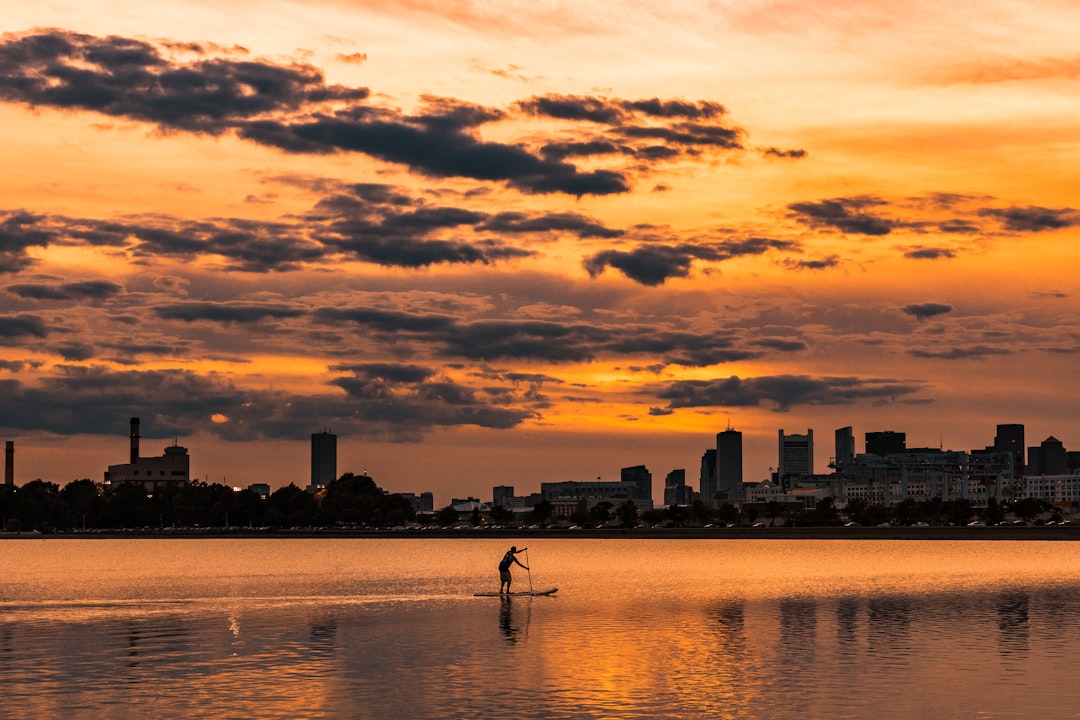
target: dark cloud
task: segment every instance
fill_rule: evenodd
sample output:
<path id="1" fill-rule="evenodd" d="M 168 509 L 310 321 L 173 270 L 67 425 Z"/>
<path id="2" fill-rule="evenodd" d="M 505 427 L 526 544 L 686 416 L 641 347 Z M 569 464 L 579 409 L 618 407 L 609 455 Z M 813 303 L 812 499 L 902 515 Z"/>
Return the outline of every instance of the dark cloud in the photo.
<path id="1" fill-rule="evenodd" d="M 831 255 L 827 257 L 816 259 L 804 259 L 800 260 L 788 258 L 783 261 L 784 266 L 798 270 L 821 270 L 833 268 L 840 265 L 840 258 L 836 255 Z"/>
<path id="2" fill-rule="evenodd" d="M 1039 232 L 1049 230 L 1055 230 L 1074 226 L 1080 223 L 1080 215 L 1073 208 L 1064 208 L 1054 209 L 1035 206 L 1002 209 L 984 208 L 979 211 L 979 215 L 992 217 L 1000 221 L 1006 229 L 1019 232 Z"/>
<path id="3" fill-rule="evenodd" d="M 674 410 L 668 408 L 650 407 L 647 413 L 651 416 L 666 416 L 674 414 Z"/>
<path id="4" fill-rule="evenodd" d="M 595 140 L 591 141 L 571 142 L 561 142 L 549 143 L 540 148 L 540 152 L 546 159 L 561 160 L 571 157 L 585 157 L 614 154 L 633 154 L 633 150 L 629 147 L 606 140 Z"/>
<path id="5" fill-rule="evenodd" d="M 62 343 L 52 349 L 66 361 L 71 362 L 78 362 L 90 359 L 95 356 L 95 351 L 93 346 L 85 343 Z"/>
<path id="6" fill-rule="evenodd" d="M 53 231 L 40 225 L 44 216 L 22 210 L 0 211 L 0 273 L 16 273 L 28 267 L 33 261 L 25 252 L 30 247 L 45 247 L 56 241 L 57 237 Z"/>
<path id="7" fill-rule="evenodd" d="M 206 320 L 229 324 L 249 324 L 272 320 L 295 318 L 304 315 L 308 312 L 295 306 L 279 303 L 228 302 L 185 302 L 173 304 L 160 305 L 153 308 L 154 314 L 163 319 L 191 322 Z"/>
<path id="8" fill-rule="evenodd" d="M 313 319 L 319 323 L 337 326 L 346 322 L 355 323 L 377 332 L 393 334 L 402 333 L 439 333 L 453 330 L 456 326 L 456 321 L 449 316 L 419 315 L 403 312 L 360 307 L 352 308 L 335 308 L 325 307 L 314 310 Z"/>
<path id="9" fill-rule="evenodd" d="M 770 147 L 763 150 L 764 157 L 772 157 L 786 159 L 802 159 L 808 156 L 807 150 L 802 149 L 788 149 L 784 150 L 774 147 Z"/>
<path id="10" fill-rule="evenodd" d="M 982 228 L 975 224 L 967 220 L 958 218 L 944 221 L 937 224 L 937 231 L 949 234 L 973 234 L 981 232 Z"/>
<path id="11" fill-rule="evenodd" d="M 845 233 L 872 235 L 884 235 L 890 233 L 894 226 L 894 222 L 865 212 L 865 208 L 885 204 L 881 199 L 870 197 L 859 197 L 855 198 L 838 198 L 814 202 L 793 203 L 787 207 L 794 212 L 797 219 L 812 227 L 833 227 Z"/>
<path id="12" fill-rule="evenodd" d="M 597 277 L 608 267 L 616 268 L 629 278 L 644 285 L 651 286 L 661 285 L 670 278 L 688 276 L 694 260 L 718 262 L 742 256 L 763 254 L 769 250 L 792 250 L 798 248 L 797 244 L 787 241 L 763 238 L 748 238 L 750 239 L 715 243 L 667 245 L 652 244 L 639 246 L 632 251 L 604 250 L 584 260 L 584 266 L 591 277 Z"/>
<path id="13" fill-rule="evenodd" d="M 710 146 L 728 149 L 742 149 L 740 140 L 743 133 L 741 129 L 686 122 L 665 127 L 628 125 L 619 127 L 616 132 L 623 137 L 637 139 L 662 140 L 673 145 L 686 146 Z"/>
<path id="14" fill-rule="evenodd" d="M 668 407 L 674 409 L 692 407 L 741 407 L 772 406 L 778 411 L 784 412 L 795 406 L 847 405 L 862 401 L 887 402 L 919 392 L 921 388 L 918 384 L 886 379 L 864 379 L 853 377 L 833 377 L 813 378 L 806 376 L 779 375 L 744 379 L 734 376 L 712 380 L 677 381 L 657 389 L 657 397 L 670 401 Z"/>
<path id="15" fill-rule="evenodd" d="M 502 212 L 489 217 L 477 226 L 477 230 L 500 233 L 513 234 L 525 233 L 568 232 L 582 238 L 615 238 L 623 235 L 623 231 L 607 227 L 600 222 L 579 214 L 570 212 L 533 215 L 517 212 Z"/>
<path id="16" fill-rule="evenodd" d="M 471 425 L 500 429 L 511 428 L 536 415 L 533 411 L 501 407 L 494 407 L 484 400 L 481 393 L 445 378 L 436 377 L 414 366 L 362 365 L 356 367 L 353 375 L 335 378 L 331 383 L 345 391 L 354 407 L 354 417 L 365 423 L 388 424 L 405 429 L 427 429 L 437 426 Z"/>
<path id="17" fill-rule="evenodd" d="M 929 302 L 905 305 L 902 309 L 904 313 L 914 316 L 918 320 L 924 320 L 928 318 L 947 313 L 953 311 L 953 306 L 940 303 Z"/>
<path id="18" fill-rule="evenodd" d="M 370 94 L 367 89 L 327 86 L 320 71 L 308 65 L 277 66 L 270 63 L 213 58 L 182 65 L 169 60 L 149 43 L 122 37 L 98 37 L 59 30 L 27 35 L 6 34 L 0 45 L 0 98 L 27 104 L 97 112 L 116 117 L 125 117 L 194 132 L 220 134 L 236 121 L 278 111 L 299 109 L 310 103 L 362 100 Z"/>
<path id="19" fill-rule="evenodd" d="M 908 250 L 904 253 L 904 257 L 911 259 L 952 259 L 956 257 L 956 252 L 948 248 L 920 247 Z"/>
<path id="20" fill-rule="evenodd" d="M 77 282 L 54 284 L 18 284 L 6 286 L 5 290 L 22 298 L 40 300 L 99 300 L 108 298 L 116 295 L 122 291 L 122 286 L 108 281 L 81 281 Z"/>
<path id="21" fill-rule="evenodd" d="M 339 365 L 331 367 L 331 370 L 350 372 L 356 377 L 362 377 L 367 379 L 405 383 L 418 383 L 432 378 L 436 373 L 434 369 L 418 365 L 389 363 L 365 363 L 350 365 Z"/>
<path id="22" fill-rule="evenodd" d="M 687 277 L 696 254 L 694 246 L 657 246 L 648 245 L 639 247 L 632 251 L 607 250 L 596 254 L 585 260 L 584 265 L 590 276 L 595 277 L 599 275 L 609 266 L 618 269 L 629 278 L 643 285 L 654 286 L 660 285 L 674 277 Z"/>
<path id="23" fill-rule="evenodd" d="M 738 336 L 730 332 L 705 329 L 690 331 L 676 331 L 646 326 L 612 327 L 597 324 L 532 320 L 480 320 L 465 322 L 443 315 L 421 315 L 365 308 L 321 308 L 313 313 L 313 322 L 341 328 L 346 323 L 357 325 L 371 334 L 372 341 L 388 344 L 416 341 L 434 349 L 436 353 L 445 357 L 484 362 L 504 360 L 537 360 L 555 363 L 592 361 L 602 357 L 656 357 L 664 363 L 698 367 L 759 357 L 764 354 L 760 348 L 740 348 Z M 508 375 L 505 379 L 517 382 Z"/>
<path id="24" fill-rule="evenodd" d="M 536 96 L 527 100 L 519 101 L 518 106 L 524 111 L 530 114 L 565 120 L 584 121 L 608 125 L 620 122 L 626 115 L 626 109 L 617 101 L 613 102 L 605 99 L 585 96 L 548 95 L 546 96 Z"/>
<path id="25" fill-rule="evenodd" d="M 638 328 L 631 332 L 620 333 L 606 345 L 605 350 L 628 356 L 646 354 L 662 358 L 666 364 L 675 364 L 691 367 L 701 367 L 756 358 L 765 354 L 759 351 L 739 347 L 737 337 L 732 333 L 724 331 L 710 331 L 706 330 L 690 332 L 643 328 Z"/>
<path id="26" fill-rule="evenodd" d="M 657 98 L 633 101 L 585 96 L 557 95 L 533 96 L 516 104 L 520 109 L 530 114 L 564 120 L 585 121 L 607 125 L 615 125 L 639 116 L 668 119 L 673 118 L 688 120 L 709 120 L 723 116 L 727 112 L 721 104 L 709 101 L 692 102 L 676 100 L 663 101 Z"/>
<path id="27" fill-rule="evenodd" d="M 808 349 L 806 343 L 800 340 L 793 340 L 785 338 L 765 337 L 752 339 L 749 344 L 781 352 L 796 352 Z"/>
<path id="28" fill-rule="evenodd" d="M 374 117 L 351 117 L 346 114 L 317 115 L 308 120 L 247 122 L 237 127 L 242 137 L 289 152 L 360 152 L 385 161 L 407 165 L 414 171 L 433 177 L 464 177 L 490 181 L 503 181 L 526 193 L 562 193 L 576 196 L 624 193 L 631 188 L 622 173 L 609 170 L 580 171 L 570 163 L 540 158 L 519 145 L 484 142 L 473 135 L 452 125 L 428 122 L 431 118 L 386 117 L 384 113 Z"/>
<path id="29" fill-rule="evenodd" d="M 628 192 L 630 185 L 620 172 L 609 170 L 580 171 L 572 164 L 535 155 L 520 144 L 486 143 L 474 135 L 475 127 L 504 118 L 502 111 L 449 99 L 427 97 L 425 111 L 413 116 L 362 104 L 371 95 L 368 89 L 327 85 L 319 69 L 301 64 L 282 66 L 266 61 L 208 58 L 185 64 L 170 59 L 148 42 L 116 37 L 99 37 L 57 30 L 24 35 L 6 34 L 0 44 L 0 99 L 34 106 L 81 110 L 153 123 L 165 128 L 214 135 L 233 132 L 246 139 L 292 153 L 359 152 L 389 162 L 403 164 L 424 175 L 502 181 L 526 193 L 562 193 L 577 196 Z"/>
<path id="30" fill-rule="evenodd" d="M 979 345 L 966 348 L 954 348 L 946 350 L 911 350 L 907 353 L 914 357 L 928 359 L 959 360 L 968 359 L 979 359 L 993 355 L 1004 355 L 1011 354 L 1010 350 Z"/>
<path id="31" fill-rule="evenodd" d="M 0 339 L 27 337 L 33 337 L 44 338 L 49 334 L 44 320 L 40 316 L 23 314 L 24 315 L 6 315 L 0 316 Z"/>
<path id="32" fill-rule="evenodd" d="M 125 437 L 128 417 L 152 414 L 154 423 L 143 423 L 144 438 L 181 436 L 203 432 L 235 441 L 274 438 L 306 440 L 303 429 L 327 424 L 373 438 L 394 441 L 417 441 L 438 426 L 474 425 L 493 428 L 510 428 L 535 415 L 532 410 L 492 405 L 484 393 L 475 392 L 448 379 L 423 377 L 402 367 L 396 374 L 387 367 L 380 371 L 368 370 L 332 379 L 327 395 L 302 396 L 266 389 L 240 389 L 216 375 L 200 375 L 187 370 L 114 371 L 99 367 L 59 366 L 57 375 L 46 377 L 31 386 L 15 380 L 0 380 L 0 405 L 11 411 L 0 414 L 0 428 L 19 430 L 39 430 L 64 434 L 115 434 L 120 441 Z M 227 422 L 213 422 L 214 414 L 227 417 Z"/>

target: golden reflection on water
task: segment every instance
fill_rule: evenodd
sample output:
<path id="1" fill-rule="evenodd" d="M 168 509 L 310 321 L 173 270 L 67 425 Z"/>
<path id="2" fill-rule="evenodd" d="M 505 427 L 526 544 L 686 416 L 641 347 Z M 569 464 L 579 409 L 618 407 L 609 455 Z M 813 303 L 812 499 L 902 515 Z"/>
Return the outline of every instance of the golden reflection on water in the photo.
<path id="1" fill-rule="evenodd" d="M 24 717 L 381 718 L 750 718 L 1071 717 L 1080 699 L 1070 678 L 1080 640 L 1080 543 L 1013 542 L 578 540 L 533 538 L 521 540 L 45 540 L 0 542 L 0 669 L 8 708 Z M 529 546 L 530 573 L 515 569 L 515 588 L 559 586 L 556 596 L 544 598 L 476 598 L 473 592 L 498 588 L 497 561 L 510 543 Z"/>

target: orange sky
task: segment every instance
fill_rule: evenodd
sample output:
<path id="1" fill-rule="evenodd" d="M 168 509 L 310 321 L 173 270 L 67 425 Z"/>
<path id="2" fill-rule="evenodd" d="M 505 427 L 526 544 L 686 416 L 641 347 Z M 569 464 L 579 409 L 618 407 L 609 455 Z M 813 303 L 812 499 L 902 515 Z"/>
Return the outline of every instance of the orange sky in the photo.
<path id="1" fill-rule="evenodd" d="M 649 8 L 633 3 L 461 3 L 285 2 L 55 1 L 8 9 L 0 49 L 0 119 L 6 172 L 0 174 L 0 435 L 17 443 L 16 481 L 99 479 L 107 464 L 125 460 L 128 417 L 140 415 L 146 453 L 176 439 L 191 450 L 193 475 L 230 484 L 308 482 L 308 436 L 327 426 L 339 435 L 339 471 L 366 469 L 386 489 L 488 499 L 496 483 L 531 493 L 545 480 L 617 479 L 619 467 L 646 464 L 657 486 L 676 467 L 696 486 L 701 454 L 728 423 L 744 432 L 746 481 L 763 479 L 776 463 L 776 430 L 816 433 L 815 467 L 828 463 L 834 431 L 906 431 L 909 445 L 969 449 L 991 445 L 996 423 L 1024 422 L 1029 446 L 1053 434 L 1074 450 L 1080 443 L 1075 404 L 1080 337 L 1073 277 L 1080 264 L 1076 188 L 1080 9 L 1069 3 L 1017 3 L 689 2 Z"/>

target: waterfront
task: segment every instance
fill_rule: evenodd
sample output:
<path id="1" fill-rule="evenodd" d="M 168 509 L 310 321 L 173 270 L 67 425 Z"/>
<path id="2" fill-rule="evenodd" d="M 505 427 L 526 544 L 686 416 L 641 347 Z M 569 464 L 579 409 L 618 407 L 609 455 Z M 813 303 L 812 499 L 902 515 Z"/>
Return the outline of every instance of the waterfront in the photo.
<path id="1" fill-rule="evenodd" d="M 13 716 L 83 718 L 701 718 L 980 718 L 1075 717 L 1079 695 L 1070 679 L 1080 633 L 1080 544 L 1032 541 L 712 540 L 509 538 L 441 539 L 31 539 L 0 543 L 0 674 L 4 675 L 5 711 Z M 551 598 L 475 598 L 472 593 L 497 587 L 494 565 L 509 543 L 528 545 L 534 585 L 560 587 Z M 528 573 L 516 571 L 515 590 L 529 586 Z"/>

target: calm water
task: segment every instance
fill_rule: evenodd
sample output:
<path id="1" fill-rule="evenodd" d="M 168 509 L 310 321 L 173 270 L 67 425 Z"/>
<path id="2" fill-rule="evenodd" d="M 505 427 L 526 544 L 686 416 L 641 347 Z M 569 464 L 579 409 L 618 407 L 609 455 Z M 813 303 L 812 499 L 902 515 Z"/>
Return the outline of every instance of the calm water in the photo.
<path id="1" fill-rule="evenodd" d="M 509 542 L 489 539 L 79 540 L 0 540 L 0 718 L 470 718 L 830 718 L 1080 718 L 1075 666 L 1080 658 L 1080 543 L 720 540 L 528 540 L 534 587 L 559 586 L 552 598 L 473 598 L 474 591 L 498 589 L 496 563 Z M 514 589 L 528 588 L 529 574 L 517 569 Z"/>

